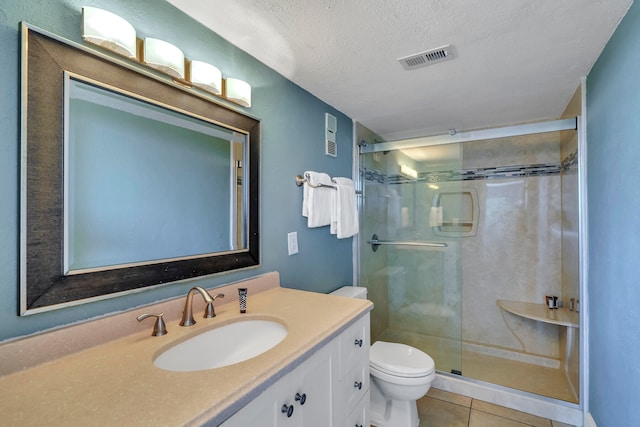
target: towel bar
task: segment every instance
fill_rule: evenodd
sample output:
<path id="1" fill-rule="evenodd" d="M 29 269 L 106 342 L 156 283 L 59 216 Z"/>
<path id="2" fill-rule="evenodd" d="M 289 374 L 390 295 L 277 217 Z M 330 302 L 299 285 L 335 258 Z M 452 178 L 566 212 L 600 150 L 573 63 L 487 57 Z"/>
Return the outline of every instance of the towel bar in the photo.
<path id="1" fill-rule="evenodd" d="M 310 187 L 314 188 L 318 188 L 320 187 L 336 189 L 338 188 L 336 186 L 324 184 L 314 185 L 309 182 L 309 176 L 307 175 L 304 177 L 298 174 L 295 178 L 296 185 L 299 187 L 304 185 L 305 181 Z M 359 190 L 354 191 L 357 195 L 361 195 L 363 191 Z"/>
<path id="2" fill-rule="evenodd" d="M 309 182 L 308 175 L 304 177 L 300 176 L 302 175 L 297 175 L 295 178 L 297 187 L 298 186 L 302 186 L 306 182 L 310 187 L 315 188 L 323 187 L 336 189 L 336 187 L 331 185 L 322 184 L 316 185 L 314 185 Z"/>

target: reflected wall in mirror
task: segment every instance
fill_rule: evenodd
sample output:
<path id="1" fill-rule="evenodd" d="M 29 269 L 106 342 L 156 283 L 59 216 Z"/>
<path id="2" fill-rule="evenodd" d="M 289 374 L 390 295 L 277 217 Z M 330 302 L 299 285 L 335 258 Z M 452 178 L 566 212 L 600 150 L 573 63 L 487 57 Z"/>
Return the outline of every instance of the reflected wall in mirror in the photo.
<path id="1" fill-rule="evenodd" d="M 21 216 L 21 314 L 30 314 L 108 297 L 142 288 L 225 271 L 259 265 L 258 196 L 260 125 L 258 120 L 216 103 L 194 90 L 185 89 L 165 78 L 23 24 L 23 108 Z"/>

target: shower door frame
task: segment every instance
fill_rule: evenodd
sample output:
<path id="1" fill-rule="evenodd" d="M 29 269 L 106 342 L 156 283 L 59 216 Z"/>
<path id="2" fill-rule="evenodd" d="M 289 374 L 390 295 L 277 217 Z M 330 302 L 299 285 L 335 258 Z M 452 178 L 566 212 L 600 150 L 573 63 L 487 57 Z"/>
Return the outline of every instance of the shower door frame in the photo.
<path id="1" fill-rule="evenodd" d="M 454 129 L 447 134 L 385 142 L 360 146 L 360 150 L 359 154 L 363 154 L 402 149 L 415 148 L 437 145 L 451 144 L 485 140 L 559 131 L 568 130 L 578 130 L 578 117 L 573 118 L 511 126 L 505 127 L 472 131 L 456 132 Z"/>
<path id="2" fill-rule="evenodd" d="M 504 387 L 497 385 L 490 385 L 498 395 L 496 403 L 533 413 L 539 412 L 543 407 L 545 411 L 562 409 L 564 422 L 583 422 L 588 411 L 588 295 L 586 287 L 588 270 L 586 263 L 588 253 L 587 226 L 586 171 L 586 136 L 584 131 L 586 127 L 585 104 L 583 95 L 582 115 L 570 118 L 473 131 L 458 132 L 451 130 L 446 134 L 391 141 L 378 142 L 370 144 L 358 135 L 355 120 L 353 128 L 354 145 L 353 160 L 353 175 L 355 179 L 356 188 L 362 192 L 362 197 L 358 197 L 358 209 L 361 213 L 364 206 L 365 194 L 364 178 L 360 175 L 360 154 L 382 152 L 393 150 L 459 143 L 575 129 L 578 140 L 578 173 L 579 269 L 579 292 L 582 303 L 582 309 L 580 313 L 580 372 L 579 403 L 577 404 L 513 389 L 506 391 Z M 453 382 L 446 387 L 451 391 L 458 392 L 472 390 L 472 393 L 482 393 L 481 389 L 486 389 L 486 385 L 470 378 L 461 378 L 450 374 L 437 372 L 443 378 L 452 377 Z M 353 251 L 354 283 L 360 284 L 361 261 L 360 256 L 361 239 L 367 239 L 359 234 L 353 238 Z"/>

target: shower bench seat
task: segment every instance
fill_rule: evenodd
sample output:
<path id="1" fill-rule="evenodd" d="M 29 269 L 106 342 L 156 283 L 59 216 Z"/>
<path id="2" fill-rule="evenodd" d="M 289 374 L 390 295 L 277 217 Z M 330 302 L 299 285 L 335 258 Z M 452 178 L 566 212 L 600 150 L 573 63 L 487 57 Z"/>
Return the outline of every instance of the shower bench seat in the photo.
<path id="1" fill-rule="evenodd" d="M 579 328 L 579 313 L 575 311 L 571 311 L 564 307 L 556 309 L 550 309 L 544 304 L 503 300 L 497 300 L 497 305 L 502 309 L 516 315 L 534 320 L 557 325 L 575 328 Z"/>

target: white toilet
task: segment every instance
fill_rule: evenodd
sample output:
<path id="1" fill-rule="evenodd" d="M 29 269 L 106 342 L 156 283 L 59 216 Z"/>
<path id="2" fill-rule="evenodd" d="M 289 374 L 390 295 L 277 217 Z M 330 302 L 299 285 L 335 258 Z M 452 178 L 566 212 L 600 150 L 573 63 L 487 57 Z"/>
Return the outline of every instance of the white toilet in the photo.
<path id="1" fill-rule="evenodd" d="M 370 347 L 371 407 L 371 424 L 380 427 L 418 427 L 419 423 L 416 401 L 424 396 L 428 391 L 435 376 L 435 365 L 433 359 L 425 353 L 408 345 L 378 341 Z M 367 289 L 362 287 L 346 286 L 336 290 L 332 294 L 348 297 L 366 299 Z"/>

